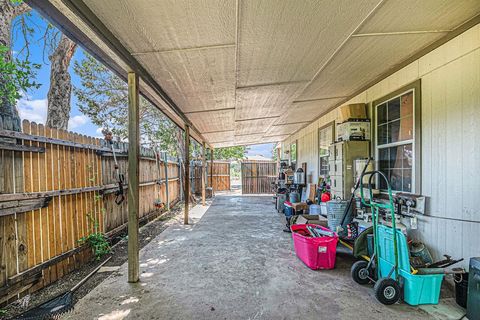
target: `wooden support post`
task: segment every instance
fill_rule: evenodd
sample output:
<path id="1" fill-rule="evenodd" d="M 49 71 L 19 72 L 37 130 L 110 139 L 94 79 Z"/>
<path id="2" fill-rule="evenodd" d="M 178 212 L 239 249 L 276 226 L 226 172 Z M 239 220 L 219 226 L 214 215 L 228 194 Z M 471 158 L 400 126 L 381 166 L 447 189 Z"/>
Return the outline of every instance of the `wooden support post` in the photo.
<path id="1" fill-rule="evenodd" d="M 214 186 L 213 179 L 214 163 L 214 159 L 213 155 L 214 153 L 213 146 L 210 150 L 210 157 L 211 165 L 210 176 L 212 192 L 212 197 L 214 194 L 214 189 L 213 184 Z"/>
<path id="2" fill-rule="evenodd" d="M 167 152 L 162 153 L 164 154 L 163 160 L 164 160 L 165 179 L 166 193 L 166 207 L 167 211 L 170 210 L 169 190 L 169 184 L 168 165 L 168 159 Z"/>
<path id="3" fill-rule="evenodd" d="M 128 163 L 128 253 L 128 282 L 138 282 L 139 278 L 139 241 L 138 237 L 139 231 L 139 223 L 138 219 L 139 207 L 139 145 L 140 141 L 139 118 L 139 79 L 137 74 L 133 72 L 128 72 L 128 134 L 129 140 Z"/>
<path id="4" fill-rule="evenodd" d="M 205 183 L 206 177 L 206 153 L 206 147 L 205 142 L 203 142 L 202 157 L 202 168 L 201 172 L 202 178 L 201 176 L 202 192 L 202 205 L 205 206 L 206 204 L 206 181 Z"/>
<path id="5" fill-rule="evenodd" d="M 184 221 L 184 225 L 188 225 L 189 221 L 188 216 L 189 216 L 189 212 L 190 190 L 190 159 L 189 155 L 190 149 L 190 141 L 189 126 L 185 124 L 185 144 L 184 142 L 185 148 L 185 183 L 184 190 L 185 202 Z"/>

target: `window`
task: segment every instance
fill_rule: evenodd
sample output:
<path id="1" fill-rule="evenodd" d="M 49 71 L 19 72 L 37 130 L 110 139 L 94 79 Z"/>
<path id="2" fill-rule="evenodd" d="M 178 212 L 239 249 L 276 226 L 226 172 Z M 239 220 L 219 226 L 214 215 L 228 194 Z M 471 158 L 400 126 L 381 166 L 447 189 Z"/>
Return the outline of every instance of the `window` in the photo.
<path id="1" fill-rule="evenodd" d="M 420 142 L 418 130 L 420 126 L 419 119 L 419 96 L 419 82 L 417 86 L 413 85 L 382 100 L 374 103 L 376 136 L 376 147 L 375 151 L 377 162 L 377 169 L 384 173 L 389 180 L 393 191 L 398 191 L 411 193 L 418 192 L 420 188 L 418 182 L 416 186 L 416 177 L 420 166 L 418 162 L 420 153 L 418 148 Z M 382 179 L 378 179 L 380 190 L 387 190 L 386 182 Z"/>
<path id="2" fill-rule="evenodd" d="M 328 175 L 329 147 L 334 141 L 334 122 L 332 122 L 319 129 L 319 135 L 318 139 L 319 143 L 319 176 L 324 178 Z"/>
<path id="3" fill-rule="evenodd" d="M 291 164 L 295 165 L 297 161 L 297 142 L 290 144 L 290 160 Z"/>

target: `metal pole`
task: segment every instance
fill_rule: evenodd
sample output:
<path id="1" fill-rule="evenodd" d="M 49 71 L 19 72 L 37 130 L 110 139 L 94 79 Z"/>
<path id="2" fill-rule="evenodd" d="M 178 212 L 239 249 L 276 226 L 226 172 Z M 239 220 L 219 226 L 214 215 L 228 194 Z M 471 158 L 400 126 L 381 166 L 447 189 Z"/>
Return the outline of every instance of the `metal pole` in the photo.
<path id="1" fill-rule="evenodd" d="M 185 124 L 185 180 L 185 184 L 184 188 L 185 200 L 184 223 L 186 225 L 188 225 L 189 221 L 188 219 L 189 213 L 190 188 L 189 183 L 190 185 L 190 162 L 189 155 L 190 149 L 189 151 L 190 141 L 189 126 Z"/>
<path id="2" fill-rule="evenodd" d="M 138 240 L 139 226 L 138 214 L 139 212 L 139 150 L 140 137 L 139 122 L 139 79 L 137 74 L 133 72 L 128 72 L 128 134 L 129 140 L 128 163 L 128 242 L 128 282 L 138 282 L 139 278 L 139 244 Z"/>

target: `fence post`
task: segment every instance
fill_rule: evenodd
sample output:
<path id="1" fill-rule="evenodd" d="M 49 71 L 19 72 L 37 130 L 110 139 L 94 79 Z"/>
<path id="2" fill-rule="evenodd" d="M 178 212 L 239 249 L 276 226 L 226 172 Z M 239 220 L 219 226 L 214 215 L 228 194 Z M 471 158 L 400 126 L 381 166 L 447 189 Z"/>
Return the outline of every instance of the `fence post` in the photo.
<path id="1" fill-rule="evenodd" d="M 128 72 L 128 133 L 129 141 L 128 164 L 128 253 L 128 282 L 138 282 L 139 278 L 139 244 L 138 240 L 139 224 L 138 218 L 139 208 L 139 122 L 139 89 L 138 85 L 139 79 L 137 74 L 133 72 Z"/>
<path id="2" fill-rule="evenodd" d="M 190 189 L 190 161 L 189 156 L 190 148 L 190 142 L 189 125 L 185 125 L 185 164 L 184 162 L 185 168 L 185 184 L 184 188 L 185 198 L 184 224 L 188 225 L 189 221 L 188 220 L 189 211 Z"/>

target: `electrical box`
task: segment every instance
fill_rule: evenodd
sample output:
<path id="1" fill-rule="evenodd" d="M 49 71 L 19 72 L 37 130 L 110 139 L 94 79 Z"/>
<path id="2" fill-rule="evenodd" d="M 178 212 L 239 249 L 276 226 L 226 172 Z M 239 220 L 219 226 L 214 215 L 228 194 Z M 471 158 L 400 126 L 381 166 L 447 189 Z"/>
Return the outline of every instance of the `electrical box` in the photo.
<path id="1" fill-rule="evenodd" d="M 354 185 L 354 170 L 353 166 L 356 159 L 364 159 L 369 157 L 370 153 L 370 141 L 343 141 L 332 144 L 331 148 L 332 152 L 329 157 L 329 173 L 331 181 L 331 190 L 332 198 L 336 198 L 349 199 L 351 196 L 351 190 Z"/>
<path id="2" fill-rule="evenodd" d="M 337 131 L 336 129 L 337 134 L 336 139 L 337 141 L 360 140 L 370 140 L 370 123 L 368 119 L 363 121 L 351 121 L 343 123 L 337 125 Z"/>
<path id="3" fill-rule="evenodd" d="M 480 320 L 480 257 L 475 257 L 470 259 L 469 272 L 468 286 L 467 315 L 468 320 Z"/>

